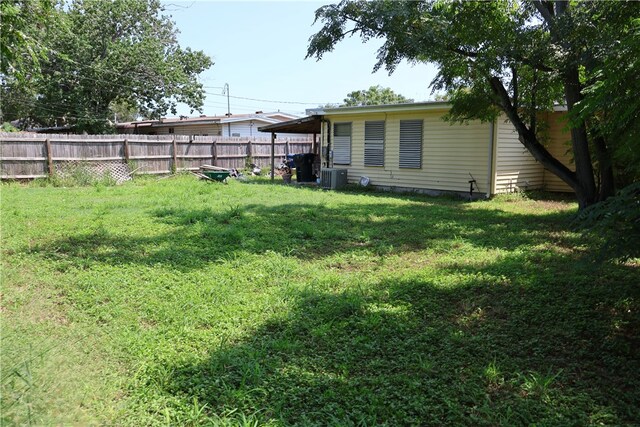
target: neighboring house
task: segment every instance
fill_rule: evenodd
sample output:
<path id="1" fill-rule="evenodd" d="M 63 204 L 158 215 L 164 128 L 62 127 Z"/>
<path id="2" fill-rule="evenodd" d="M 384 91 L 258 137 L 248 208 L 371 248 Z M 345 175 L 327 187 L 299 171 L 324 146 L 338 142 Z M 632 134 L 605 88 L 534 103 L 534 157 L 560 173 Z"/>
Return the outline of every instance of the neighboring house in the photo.
<path id="1" fill-rule="evenodd" d="M 298 118 L 298 116 L 282 113 L 257 113 L 255 114 L 226 116 L 221 118 L 222 132 L 222 136 L 235 137 L 269 137 L 258 131 L 258 127 L 282 122 L 292 120 Z M 290 135 L 293 137 L 306 137 L 307 135 Z"/>
<path id="2" fill-rule="evenodd" d="M 202 116 L 195 118 L 189 118 L 185 117 L 175 118 L 162 118 L 159 120 L 149 120 L 119 123 L 116 124 L 117 133 L 122 134 L 162 135 L 172 134 L 183 135 L 206 136 L 213 135 L 211 136 L 221 135 L 220 117 L 213 117 Z"/>
<path id="3" fill-rule="evenodd" d="M 255 114 L 242 114 L 226 116 L 202 116 L 190 118 L 186 117 L 172 118 L 163 118 L 159 120 L 152 120 L 121 123 L 116 125 L 118 133 L 125 134 L 165 135 L 172 134 L 202 136 L 249 137 L 269 137 L 257 131 L 258 127 L 295 119 L 297 116 L 279 112 L 271 113 L 256 112 Z M 299 135 L 290 135 L 294 137 L 307 137 L 306 133 Z"/>
<path id="4" fill-rule="evenodd" d="M 451 124 L 442 119 L 451 106 L 446 102 L 420 103 L 307 110 L 317 125 L 316 132 L 321 134 L 322 168 L 348 169 L 348 182 L 357 183 L 363 177 L 369 178 L 370 185 L 395 190 L 434 193 L 444 192 L 469 193 L 470 181 L 474 180 L 474 196 L 484 196 L 521 190 L 540 189 L 563 192 L 572 190 L 558 178 L 538 164 L 520 142 L 513 126 L 503 116 L 492 123 L 473 121 L 468 124 Z M 547 147 L 550 152 L 569 167 L 573 168 L 569 152 L 570 133 L 565 132 L 564 110 L 548 114 Z M 297 122 L 291 120 L 291 127 L 285 123 L 269 126 L 261 130 L 283 134 Z"/>

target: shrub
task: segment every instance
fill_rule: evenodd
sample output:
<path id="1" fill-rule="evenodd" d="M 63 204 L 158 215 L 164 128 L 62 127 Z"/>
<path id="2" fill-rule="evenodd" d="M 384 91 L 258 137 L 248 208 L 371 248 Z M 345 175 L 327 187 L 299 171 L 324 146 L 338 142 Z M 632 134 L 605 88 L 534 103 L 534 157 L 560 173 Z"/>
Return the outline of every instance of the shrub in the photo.
<path id="1" fill-rule="evenodd" d="M 585 234 L 599 239 L 601 243 L 598 250 L 600 260 L 606 260 L 617 259 L 623 261 L 640 257 L 640 206 L 640 181 L 623 188 L 616 196 L 586 208 L 577 218 L 577 228 L 583 230 Z"/>

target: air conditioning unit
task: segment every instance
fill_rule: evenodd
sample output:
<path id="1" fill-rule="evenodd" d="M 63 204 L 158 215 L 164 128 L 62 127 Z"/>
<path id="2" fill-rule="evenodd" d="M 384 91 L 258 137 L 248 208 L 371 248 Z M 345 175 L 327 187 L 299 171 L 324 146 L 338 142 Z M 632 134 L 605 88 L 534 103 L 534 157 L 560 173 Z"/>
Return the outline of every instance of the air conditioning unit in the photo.
<path id="1" fill-rule="evenodd" d="M 338 189 L 344 187 L 347 183 L 347 169 L 325 168 L 321 170 L 321 187 L 325 189 Z"/>

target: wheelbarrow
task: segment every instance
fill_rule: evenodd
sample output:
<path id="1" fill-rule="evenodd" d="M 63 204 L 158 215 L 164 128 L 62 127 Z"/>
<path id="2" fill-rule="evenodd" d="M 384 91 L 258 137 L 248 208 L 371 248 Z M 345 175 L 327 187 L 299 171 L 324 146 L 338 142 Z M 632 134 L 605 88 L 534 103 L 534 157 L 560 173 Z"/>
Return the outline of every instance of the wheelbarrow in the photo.
<path id="1" fill-rule="evenodd" d="M 200 175 L 206 179 L 214 181 L 223 182 L 231 175 L 231 171 L 227 169 L 214 166 L 207 165 L 203 165 L 200 169 L 200 173 L 197 175 Z"/>
<path id="2" fill-rule="evenodd" d="M 201 173 L 209 179 L 217 181 L 222 182 L 230 176 L 230 171 L 224 171 L 206 170 L 202 170 Z"/>

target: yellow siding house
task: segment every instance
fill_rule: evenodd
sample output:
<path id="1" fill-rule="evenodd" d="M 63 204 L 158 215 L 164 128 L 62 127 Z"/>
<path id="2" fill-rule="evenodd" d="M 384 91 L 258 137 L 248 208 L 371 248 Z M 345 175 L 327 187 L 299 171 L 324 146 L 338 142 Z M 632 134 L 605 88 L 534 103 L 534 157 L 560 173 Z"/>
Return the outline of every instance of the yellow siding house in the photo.
<path id="1" fill-rule="evenodd" d="M 468 193 L 473 184 L 473 197 L 487 197 L 491 195 L 522 190 L 541 189 L 553 191 L 572 191 L 569 187 L 535 161 L 519 141 L 514 128 L 503 116 L 491 123 L 471 122 L 467 124 L 450 124 L 442 119 L 449 109 L 449 104 L 445 102 L 420 103 L 308 110 L 309 113 L 321 119 L 322 168 L 347 169 L 349 183 L 357 183 L 365 176 L 371 186 L 398 191 L 415 191 L 435 194 L 443 192 Z M 547 114 L 547 149 L 572 169 L 568 142 L 571 136 L 565 130 L 564 111 Z"/>

